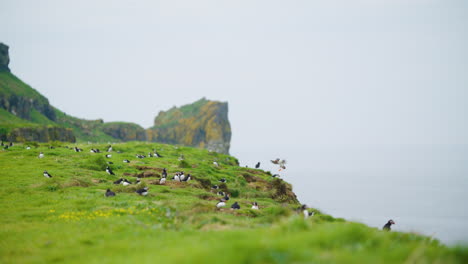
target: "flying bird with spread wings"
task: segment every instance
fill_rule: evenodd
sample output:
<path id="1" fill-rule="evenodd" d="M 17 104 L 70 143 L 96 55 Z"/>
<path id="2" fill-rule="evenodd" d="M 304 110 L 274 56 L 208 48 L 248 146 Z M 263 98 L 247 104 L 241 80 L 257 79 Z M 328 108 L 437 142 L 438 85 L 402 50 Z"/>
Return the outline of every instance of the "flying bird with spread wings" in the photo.
<path id="1" fill-rule="evenodd" d="M 278 165 L 279 165 L 280 168 L 279 171 L 286 169 L 285 164 L 286 164 L 286 160 L 281 160 L 278 158 L 274 160 L 271 160 L 272 163 Z"/>

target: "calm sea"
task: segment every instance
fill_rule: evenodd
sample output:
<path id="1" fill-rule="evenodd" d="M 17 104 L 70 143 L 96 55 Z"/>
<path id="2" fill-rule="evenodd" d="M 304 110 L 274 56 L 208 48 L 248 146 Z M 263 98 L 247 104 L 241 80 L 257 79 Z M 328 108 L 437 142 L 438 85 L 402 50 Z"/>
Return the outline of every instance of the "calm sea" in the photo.
<path id="1" fill-rule="evenodd" d="M 278 173 L 278 169 L 268 161 L 275 158 L 285 158 L 288 162 L 286 171 L 280 173 L 284 179 L 291 183 L 300 201 L 334 216 L 364 223 L 370 226 L 381 228 L 390 218 L 395 221 L 394 230 L 416 232 L 435 237 L 445 243 L 452 245 L 458 243 L 468 244 L 468 145 L 400 145 L 356 146 L 325 146 L 307 146 L 307 149 L 296 149 L 290 148 L 232 149 L 232 154 L 240 159 L 241 165 L 252 167 L 259 160 L 263 169 Z"/>

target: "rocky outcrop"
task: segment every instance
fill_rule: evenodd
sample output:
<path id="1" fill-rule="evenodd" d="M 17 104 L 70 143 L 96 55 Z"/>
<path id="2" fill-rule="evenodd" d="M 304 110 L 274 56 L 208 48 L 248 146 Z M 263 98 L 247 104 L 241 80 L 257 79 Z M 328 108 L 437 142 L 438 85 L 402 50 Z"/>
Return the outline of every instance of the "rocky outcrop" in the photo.
<path id="1" fill-rule="evenodd" d="M 228 104 L 224 102 L 211 101 L 204 98 L 192 104 L 183 106 L 179 108 L 174 107 L 166 112 L 161 111 L 155 119 L 154 126 L 147 131 L 149 141 L 183 145 L 203 148 L 222 153 L 228 154 L 230 145 L 231 133 L 231 129 L 228 117 Z"/>
<path id="2" fill-rule="evenodd" d="M 104 123 L 102 127 L 103 132 L 115 138 L 119 139 L 123 141 L 146 141 L 146 131 L 142 127 L 138 125 L 133 123 L 115 122 L 111 122 L 109 123 Z"/>
<path id="3" fill-rule="evenodd" d="M 10 70 L 8 66 L 10 61 L 9 58 L 9 47 L 6 45 L 2 43 L 0 43 L 0 72 L 10 72 Z"/>
<path id="4" fill-rule="evenodd" d="M 44 126 L 40 127 L 25 127 L 15 128 L 11 130 L 8 134 L 2 136 L 2 140 L 5 140 L 13 142 L 35 141 L 40 142 L 58 141 L 69 142 L 76 142 L 76 139 L 73 133 L 72 129 L 68 128 L 60 127 L 51 127 Z"/>
<path id="5" fill-rule="evenodd" d="M 9 95 L 0 94 L 0 107 L 5 109 L 9 112 L 21 118 L 28 120 L 32 120 L 31 114 L 33 109 L 37 111 L 52 121 L 55 121 L 56 118 L 54 109 L 52 108 L 45 97 L 43 100 L 13 94 Z"/>

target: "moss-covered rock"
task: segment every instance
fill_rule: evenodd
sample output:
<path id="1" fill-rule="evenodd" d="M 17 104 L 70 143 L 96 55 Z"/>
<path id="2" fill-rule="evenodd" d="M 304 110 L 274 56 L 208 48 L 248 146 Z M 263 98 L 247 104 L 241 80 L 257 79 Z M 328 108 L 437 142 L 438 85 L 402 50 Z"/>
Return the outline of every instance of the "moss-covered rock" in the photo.
<path id="1" fill-rule="evenodd" d="M 153 128 L 148 129 L 148 140 L 153 141 L 174 144 L 179 144 L 203 148 L 222 153 L 229 153 L 231 134 L 231 129 L 228 117 L 228 106 L 227 102 L 220 102 L 207 100 L 204 98 L 192 104 L 183 106 L 179 108 L 174 107 L 166 112 L 162 111 L 156 117 Z"/>
<path id="2" fill-rule="evenodd" d="M 104 133 L 113 137 L 119 139 L 123 141 L 146 141 L 146 131 L 142 127 L 138 125 L 133 123 L 119 122 L 110 122 L 102 124 L 102 129 Z"/>
<path id="3" fill-rule="evenodd" d="M 76 139 L 71 128 L 59 127 L 37 126 L 39 127 L 24 127 L 14 128 L 5 135 L 2 136 L 2 140 L 5 140 L 15 142 L 35 141 L 42 142 L 56 141 L 71 142 L 75 142 Z"/>

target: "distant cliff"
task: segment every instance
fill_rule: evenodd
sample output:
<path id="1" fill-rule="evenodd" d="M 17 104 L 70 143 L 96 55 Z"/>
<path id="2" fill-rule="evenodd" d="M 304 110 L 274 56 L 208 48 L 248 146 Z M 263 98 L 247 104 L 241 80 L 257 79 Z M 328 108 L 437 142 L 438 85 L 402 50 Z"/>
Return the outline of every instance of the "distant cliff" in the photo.
<path id="1" fill-rule="evenodd" d="M 70 116 L 49 104 L 48 99 L 11 73 L 8 66 L 10 61 L 7 45 L 0 43 L 0 139 L 14 141 L 36 141 L 43 142 L 59 140 L 72 142 L 79 141 L 104 142 L 135 141 L 150 141 L 184 145 L 197 147 L 228 154 L 230 145 L 231 130 L 228 118 L 228 104 L 224 102 L 209 101 L 204 98 L 192 104 L 160 112 L 156 118 L 153 127 L 146 130 L 137 124 L 125 122 L 115 122 L 105 123 L 102 119 L 92 120 L 87 120 Z"/>
<path id="2" fill-rule="evenodd" d="M 2 43 L 0 43 L 0 72 L 4 71 L 6 72 L 10 72 L 10 70 L 8 66 L 9 64 L 9 51 L 8 53 L 9 48 L 8 46 Z"/>
<path id="3" fill-rule="evenodd" d="M 153 141 L 172 144 L 179 144 L 203 148 L 222 153 L 229 153 L 231 134 L 231 129 L 228 117 L 228 104 L 224 102 L 210 101 L 204 98 L 192 104 L 186 105 L 179 108 L 175 107 L 165 112 L 161 111 L 155 119 L 153 127 L 149 128 L 147 132 L 149 141 Z"/>

